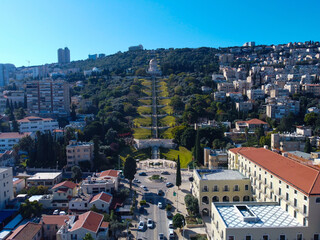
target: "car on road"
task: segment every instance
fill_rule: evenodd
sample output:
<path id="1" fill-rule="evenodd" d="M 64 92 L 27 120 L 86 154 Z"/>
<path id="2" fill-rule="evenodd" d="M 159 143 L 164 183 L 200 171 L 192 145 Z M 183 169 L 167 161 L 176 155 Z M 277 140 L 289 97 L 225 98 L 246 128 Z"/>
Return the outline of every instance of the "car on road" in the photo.
<path id="1" fill-rule="evenodd" d="M 173 229 L 174 228 L 173 225 L 173 221 L 171 220 L 170 219 L 168 225 L 169 229 Z"/>
<path id="2" fill-rule="evenodd" d="M 152 219 L 148 219 L 147 222 L 147 227 L 149 228 L 153 228 L 153 223 Z"/>
<path id="3" fill-rule="evenodd" d="M 171 174 L 167 171 L 164 171 L 160 173 L 163 175 L 169 175 Z"/>
<path id="4" fill-rule="evenodd" d="M 158 238 L 158 240 L 164 240 L 164 234 L 163 233 L 159 233 Z"/>
<path id="5" fill-rule="evenodd" d="M 136 183 L 140 183 L 142 182 L 138 179 L 134 179 L 133 182 Z"/>
<path id="6" fill-rule="evenodd" d="M 164 194 L 163 190 L 159 189 L 161 190 L 158 190 L 158 194 L 157 192 L 158 196 L 163 196 Z"/>
<path id="7" fill-rule="evenodd" d="M 142 231 L 143 229 L 144 231 L 145 226 L 145 222 L 144 221 L 140 221 L 138 225 L 138 230 Z"/>
<path id="8" fill-rule="evenodd" d="M 172 187 L 173 185 L 171 182 L 167 182 L 166 185 L 166 187 Z"/>
<path id="9" fill-rule="evenodd" d="M 161 210 L 163 206 L 162 202 L 158 202 L 158 206 Z"/>
<path id="10" fill-rule="evenodd" d="M 168 239 L 170 240 L 174 240 L 175 238 L 175 234 L 173 229 L 169 229 L 169 234 Z"/>
<path id="11" fill-rule="evenodd" d="M 57 208 L 55 211 L 54 209 L 53 215 L 58 215 L 59 214 L 59 210 Z"/>
<path id="12" fill-rule="evenodd" d="M 148 191 L 148 188 L 145 186 L 142 187 L 144 191 Z"/>
<path id="13" fill-rule="evenodd" d="M 60 210 L 59 215 L 66 215 L 66 212 L 65 211 L 61 211 Z"/>
<path id="14" fill-rule="evenodd" d="M 173 217 L 173 215 L 171 211 L 167 211 L 167 217 L 168 219 L 172 219 Z"/>
<path id="15" fill-rule="evenodd" d="M 141 172 L 137 175 L 142 176 L 146 176 L 148 175 L 144 172 Z"/>

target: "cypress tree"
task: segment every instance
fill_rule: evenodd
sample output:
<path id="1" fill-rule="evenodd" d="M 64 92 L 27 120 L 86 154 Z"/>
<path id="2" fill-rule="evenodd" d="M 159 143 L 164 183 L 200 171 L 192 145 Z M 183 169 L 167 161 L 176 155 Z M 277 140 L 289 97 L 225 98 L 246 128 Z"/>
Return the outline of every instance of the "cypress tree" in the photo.
<path id="1" fill-rule="evenodd" d="M 181 185 L 182 180 L 181 179 L 181 173 L 180 162 L 180 158 L 178 154 L 177 164 L 176 179 L 176 186 L 179 188 Z"/>

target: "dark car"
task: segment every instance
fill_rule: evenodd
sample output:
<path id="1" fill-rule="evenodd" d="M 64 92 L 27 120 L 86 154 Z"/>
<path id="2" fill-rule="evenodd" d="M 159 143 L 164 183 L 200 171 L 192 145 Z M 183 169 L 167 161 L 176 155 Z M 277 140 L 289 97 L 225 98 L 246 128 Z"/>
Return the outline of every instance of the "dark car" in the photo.
<path id="1" fill-rule="evenodd" d="M 169 175 L 171 174 L 167 171 L 164 171 L 160 173 L 163 175 Z"/>
<path id="2" fill-rule="evenodd" d="M 163 190 L 159 189 L 161 190 L 158 190 L 158 196 L 163 196 L 164 194 Z"/>
<path id="3" fill-rule="evenodd" d="M 144 172 L 140 172 L 139 175 L 140 176 L 146 176 L 148 175 Z"/>
<path id="4" fill-rule="evenodd" d="M 173 215 L 171 211 L 167 211 L 166 214 L 167 212 L 167 217 L 168 219 L 172 219 L 173 217 Z"/>

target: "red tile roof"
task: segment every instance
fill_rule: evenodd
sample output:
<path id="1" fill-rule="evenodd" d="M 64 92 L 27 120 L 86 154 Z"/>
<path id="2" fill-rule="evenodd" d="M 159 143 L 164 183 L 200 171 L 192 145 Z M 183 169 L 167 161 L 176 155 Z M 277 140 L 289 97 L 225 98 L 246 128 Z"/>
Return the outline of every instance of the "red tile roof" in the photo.
<path id="1" fill-rule="evenodd" d="M 26 122 L 41 121 L 51 121 L 54 119 L 50 118 L 43 118 L 35 116 L 29 116 L 22 119 L 16 121 L 19 122 Z"/>
<path id="2" fill-rule="evenodd" d="M 81 214 L 78 219 L 74 224 L 70 231 L 74 231 L 78 229 L 83 228 L 85 229 L 96 233 L 100 227 L 104 217 L 103 216 L 103 215 L 92 211 L 88 211 L 88 212 Z"/>
<path id="3" fill-rule="evenodd" d="M 65 215 L 42 215 L 42 221 L 44 224 L 51 225 L 56 225 L 60 226 L 64 225 L 66 220 L 69 220 L 69 217 Z"/>
<path id="4" fill-rule="evenodd" d="M 54 189 L 62 187 L 74 189 L 77 185 L 77 184 L 70 181 L 66 181 L 59 183 L 52 187 L 52 189 Z"/>
<path id="5" fill-rule="evenodd" d="M 267 123 L 259 119 L 253 118 L 255 119 L 251 119 L 247 121 L 239 121 L 236 123 L 242 123 L 253 124 L 257 125 L 260 124 L 267 124 Z"/>
<path id="6" fill-rule="evenodd" d="M 106 202 L 106 203 L 110 203 L 112 199 L 112 195 L 109 194 L 104 192 L 101 192 L 101 193 L 94 196 L 90 202 L 90 203 L 96 201 L 96 200 L 100 200 Z"/>
<path id="7" fill-rule="evenodd" d="M 4 132 L 0 133 L 0 139 L 20 139 L 24 137 L 28 136 L 31 134 L 28 132 L 23 133 L 15 132 Z"/>
<path id="8" fill-rule="evenodd" d="M 41 231 L 42 225 L 40 224 L 35 223 L 31 222 L 29 222 L 25 224 L 20 226 L 15 230 L 13 232 L 8 238 L 8 240 L 31 240 Z"/>
<path id="9" fill-rule="evenodd" d="M 26 180 L 23 179 L 18 179 L 14 181 L 13 184 L 14 185 L 21 183 L 22 182 Z"/>
<path id="10" fill-rule="evenodd" d="M 109 222 L 102 222 L 101 227 L 102 228 L 108 228 L 109 226 Z"/>
<path id="11" fill-rule="evenodd" d="M 117 170 L 108 170 L 101 172 L 99 175 L 99 177 L 103 177 L 107 176 L 118 177 L 119 173 L 119 171 Z"/>
<path id="12" fill-rule="evenodd" d="M 308 164 L 308 162 L 297 161 L 283 156 L 264 148 L 242 147 L 244 148 L 238 148 L 230 149 L 231 152 L 241 155 L 255 163 L 268 171 L 289 184 L 300 190 L 306 194 L 311 195 L 320 195 L 320 169 L 317 167 Z"/>

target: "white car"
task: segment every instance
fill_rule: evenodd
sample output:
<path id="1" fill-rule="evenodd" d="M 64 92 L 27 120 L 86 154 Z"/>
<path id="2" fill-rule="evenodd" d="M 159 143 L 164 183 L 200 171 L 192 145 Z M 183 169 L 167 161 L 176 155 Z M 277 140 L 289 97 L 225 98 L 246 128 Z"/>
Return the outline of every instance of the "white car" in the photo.
<path id="1" fill-rule="evenodd" d="M 149 228 L 153 228 L 153 221 L 150 219 L 148 219 L 147 222 L 147 227 Z"/>
<path id="2" fill-rule="evenodd" d="M 61 211 L 60 210 L 59 215 L 66 215 L 66 212 L 65 211 Z"/>
<path id="3" fill-rule="evenodd" d="M 59 210 L 57 208 L 55 211 L 54 209 L 53 215 L 59 215 Z"/>
<path id="4" fill-rule="evenodd" d="M 158 207 L 161 209 L 163 206 L 162 202 L 158 202 Z"/>
<path id="5" fill-rule="evenodd" d="M 145 222 L 144 221 L 140 221 L 138 226 L 138 230 L 140 230 L 140 231 L 144 230 L 145 226 Z"/>

